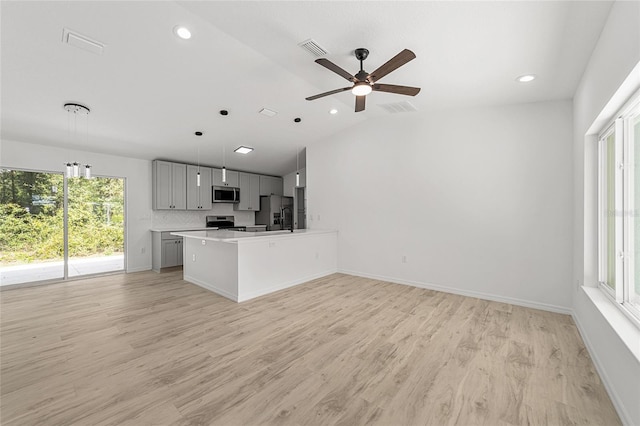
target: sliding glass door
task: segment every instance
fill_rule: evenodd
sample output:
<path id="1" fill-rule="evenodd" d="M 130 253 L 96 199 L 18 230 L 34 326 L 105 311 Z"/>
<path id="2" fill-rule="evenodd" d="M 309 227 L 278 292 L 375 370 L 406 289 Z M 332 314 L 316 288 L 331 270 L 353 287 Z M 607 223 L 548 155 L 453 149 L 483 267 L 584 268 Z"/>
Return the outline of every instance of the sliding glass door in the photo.
<path id="1" fill-rule="evenodd" d="M 97 177 L 91 179 L 77 178 L 65 179 L 62 174 L 54 173 L 0 169 L 0 285 L 6 285 L 47 280 L 51 280 L 125 270 L 124 252 L 124 179 Z"/>
<path id="2" fill-rule="evenodd" d="M 75 277 L 81 275 L 95 274 L 123 270 L 124 266 L 124 180 L 116 178 L 95 177 L 91 179 L 76 178 L 68 180 L 68 277 Z"/>
<path id="3" fill-rule="evenodd" d="M 0 285 L 7 285 L 26 282 L 57 279 L 64 278 L 64 213 L 63 209 L 64 187 L 63 174 L 1 169 L 0 174 Z"/>

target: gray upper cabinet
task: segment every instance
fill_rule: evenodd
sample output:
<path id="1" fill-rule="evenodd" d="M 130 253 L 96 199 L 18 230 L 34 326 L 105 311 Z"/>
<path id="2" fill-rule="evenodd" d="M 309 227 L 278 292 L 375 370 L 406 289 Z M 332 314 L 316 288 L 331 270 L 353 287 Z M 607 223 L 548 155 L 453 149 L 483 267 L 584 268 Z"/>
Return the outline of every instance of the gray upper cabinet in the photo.
<path id="1" fill-rule="evenodd" d="M 222 169 L 213 169 L 213 186 L 220 186 L 239 187 L 239 173 L 235 171 L 226 170 L 226 183 L 222 183 Z"/>
<path id="2" fill-rule="evenodd" d="M 239 172 L 240 203 L 234 205 L 234 210 L 239 210 L 256 211 L 260 210 L 260 176 L 255 174 Z"/>
<path id="3" fill-rule="evenodd" d="M 205 167 L 200 167 L 193 165 L 187 165 L 186 196 L 186 200 L 187 210 L 208 210 L 212 209 L 212 192 L 211 188 L 212 184 L 212 172 L 211 168 Z M 197 179 L 198 169 L 200 172 L 200 186 L 197 185 Z"/>
<path id="4" fill-rule="evenodd" d="M 152 168 L 153 176 L 153 184 L 152 199 L 153 209 L 158 210 L 186 210 L 186 164 L 181 164 L 155 160 Z"/>
<path id="5" fill-rule="evenodd" d="M 270 176 L 262 176 L 261 174 L 260 179 L 260 192 L 259 190 L 261 196 L 276 195 L 283 196 L 283 178 Z"/>

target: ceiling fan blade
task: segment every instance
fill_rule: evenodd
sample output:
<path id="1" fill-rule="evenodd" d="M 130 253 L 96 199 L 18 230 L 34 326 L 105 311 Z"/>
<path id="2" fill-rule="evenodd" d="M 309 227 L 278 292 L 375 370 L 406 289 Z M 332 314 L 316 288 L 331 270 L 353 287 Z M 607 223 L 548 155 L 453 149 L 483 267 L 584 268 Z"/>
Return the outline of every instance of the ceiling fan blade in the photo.
<path id="1" fill-rule="evenodd" d="M 362 95 L 364 96 L 356 96 L 355 108 L 355 112 L 359 112 L 365 110 L 365 104 L 366 96 Z"/>
<path id="2" fill-rule="evenodd" d="M 354 83 L 358 81 L 355 77 L 340 67 L 328 60 L 324 58 L 320 58 L 315 61 L 317 63 L 332 71 L 337 74 L 350 81 Z"/>
<path id="3" fill-rule="evenodd" d="M 373 91 L 378 91 L 399 94 L 403 95 L 414 96 L 418 94 L 421 89 L 416 87 L 402 86 L 398 85 L 380 84 L 373 84 L 372 87 Z"/>
<path id="4" fill-rule="evenodd" d="M 309 101 L 313 100 L 330 95 L 353 89 L 351 88 L 353 87 L 346 87 L 344 88 L 337 89 L 327 92 L 326 92 L 316 95 L 305 98 L 305 99 Z"/>
<path id="5" fill-rule="evenodd" d="M 405 49 L 398 54 L 374 71 L 375 72 L 370 73 L 367 79 L 370 83 L 372 83 L 380 79 L 401 66 L 417 57 L 413 52 L 407 49 Z"/>

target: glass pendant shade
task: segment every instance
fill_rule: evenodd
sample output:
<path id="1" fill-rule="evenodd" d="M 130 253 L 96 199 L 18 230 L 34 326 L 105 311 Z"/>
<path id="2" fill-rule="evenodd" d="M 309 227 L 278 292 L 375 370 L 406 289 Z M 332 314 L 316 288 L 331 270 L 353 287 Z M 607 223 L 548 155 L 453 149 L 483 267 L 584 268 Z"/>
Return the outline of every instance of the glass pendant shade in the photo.
<path id="1" fill-rule="evenodd" d="M 87 179 L 91 179 L 91 166 L 87 164 L 86 166 L 85 164 L 85 170 L 84 177 Z"/>
<path id="2" fill-rule="evenodd" d="M 66 177 L 69 178 L 73 177 L 73 175 L 72 164 L 68 162 L 67 164 L 66 162 Z"/>
<path id="3" fill-rule="evenodd" d="M 223 167 L 222 170 L 222 182 L 225 183 L 226 183 L 226 167 Z"/>
<path id="4" fill-rule="evenodd" d="M 300 176 L 298 171 L 296 174 L 296 187 L 299 187 L 300 185 Z"/>
<path id="5" fill-rule="evenodd" d="M 197 187 L 200 187 L 201 185 L 201 176 L 199 171 L 196 176 L 196 181 Z"/>
<path id="6" fill-rule="evenodd" d="M 79 163 L 75 162 L 73 164 L 73 177 L 75 178 L 79 177 Z"/>

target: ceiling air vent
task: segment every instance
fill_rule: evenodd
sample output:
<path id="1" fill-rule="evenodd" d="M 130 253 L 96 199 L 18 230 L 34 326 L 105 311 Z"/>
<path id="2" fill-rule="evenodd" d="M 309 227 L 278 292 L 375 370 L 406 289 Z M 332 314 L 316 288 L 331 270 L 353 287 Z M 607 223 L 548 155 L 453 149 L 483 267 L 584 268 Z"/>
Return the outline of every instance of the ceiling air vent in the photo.
<path id="1" fill-rule="evenodd" d="M 276 111 L 265 108 L 264 108 L 260 110 L 259 113 L 266 116 L 271 117 L 275 116 L 277 113 Z"/>
<path id="2" fill-rule="evenodd" d="M 62 41 L 67 44 L 98 55 L 102 55 L 105 46 L 103 43 L 93 40 L 88 37 L 75 32 L 65 28 L 63 30 L 63 37 Z"/>
<path id="3" fill-rule="evenodd" d="M 328 51 L 319 45 L 316 41 L 312 39 L 311 38 L 298 44 L 301 47 L 316 57 L 322 57 L 328 54 Z"/>
<path id="4" fill-rule="evenodd" d="M 383 104 L 378 105 L 387 111 L 387 112 L 392 113 L 396 113 L 409 112 L 418 111 L 414 105 L 407 101 L 403 101 L 403 102 Z"/>

